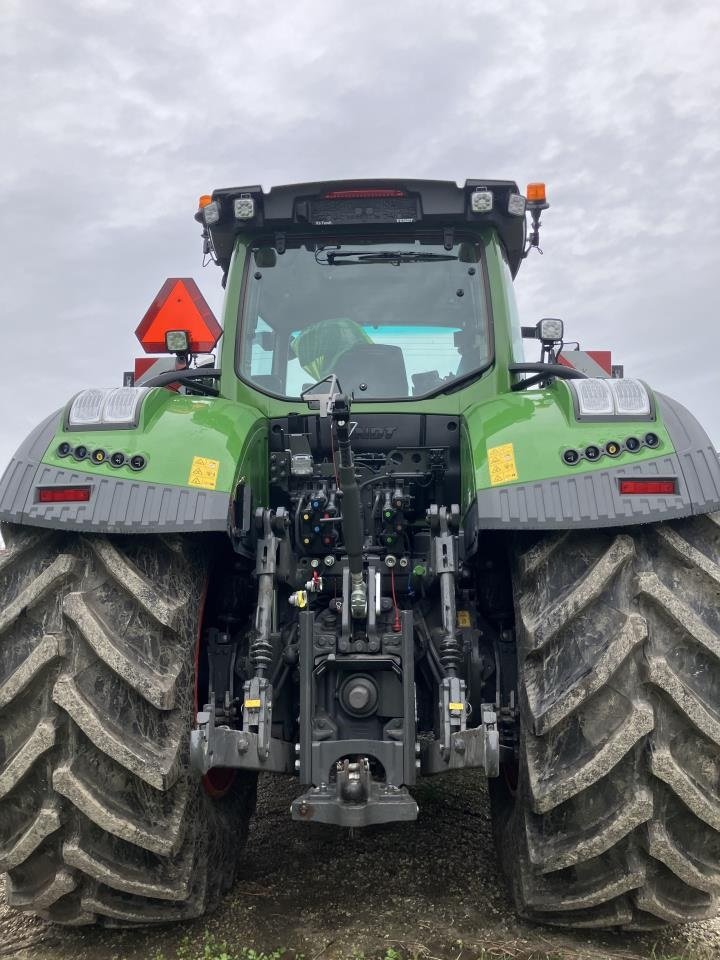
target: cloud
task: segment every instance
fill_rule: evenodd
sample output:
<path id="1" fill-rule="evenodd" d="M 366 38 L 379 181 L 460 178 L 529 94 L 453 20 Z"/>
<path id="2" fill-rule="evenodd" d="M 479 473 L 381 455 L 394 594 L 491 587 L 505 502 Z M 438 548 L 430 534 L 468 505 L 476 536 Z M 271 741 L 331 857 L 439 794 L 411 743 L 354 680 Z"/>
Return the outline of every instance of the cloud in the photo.
<path id="1" fill-rule="evenodd" d="M 608 4 L 593 0 L 508 6 L 500 2 L 368 2 L 356 7 L 316 2 L 239 4 L 93 2 L 6 0 L 0 12 L 0 120 L 4 132 L 2 264 L 5 397 L 13 397 L 0 430 L 0 459 L 5 462 L 32 424 L 84 385 L 117 383 L 138 351 L 132 332 L 166 275 L 193 275 L 216 310 L 222 297 L 218 271 L 201 271 L 198 228 L 192 219 L 197 196 L 215 187 L 259 182 L 266 185 L 321 178 L 400 175 L 460 180 L 483 176 L 548 181 L 552 207 L 543 218 L 543 258 L 533 254 L 519 271 L 518 296 L 526 324 L 544 315 L 563 316 L 569 335 L 588 347 L 612 348 L 617 361 L 694 409 L 720 445 L 720 415 L 711 397 L 720 340 L 713 305 L 720 218 L 716 178 L 720 148 L 720 67 L 712 39 L 720 30 L 719 8 L 706 0 L 681 11 L 669 3 Z"/>

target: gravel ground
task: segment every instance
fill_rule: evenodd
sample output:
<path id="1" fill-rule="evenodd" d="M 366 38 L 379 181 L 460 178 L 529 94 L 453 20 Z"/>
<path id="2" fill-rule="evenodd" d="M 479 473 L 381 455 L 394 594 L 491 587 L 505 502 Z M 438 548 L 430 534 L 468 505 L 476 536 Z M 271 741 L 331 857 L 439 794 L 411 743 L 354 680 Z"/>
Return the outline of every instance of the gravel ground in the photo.
<path id="1" fill-rule="evenodd" d="M 309 960 L 383 956 L 390 946 L 402 956 L 462 960 L 488 958 L 591 960 L 680 957 L 704 960 L 720 957 L 720 920 L 688 925 L 658 937 L 571 934 L 519 922 L 512 913 L 495 861 L 487 794 L 483 780 L 475 774 L 463 773 L 420 782 L 415 792 L 421 811 L 418 823 L 370 828 L 351 837 L 346 830 L 292 823 L 287 808 L 299 789 L 295 779 L 268 778 L 262 783 L 258 808 L 243 863 L 243 877 L 214 914 L 201 920 L 143 931 L 84 928 L 74 931 L 48 926 L 6 908 L 0 880 L 0 956 L 26 960 L 148 960 L 160 953 L 168 960 L 188 953 L 188 943 L 201 946 L 207 934 L 236 951 L 249 947 L 263 952 L 286 947 L 288 959 L 300 953 Z"/>

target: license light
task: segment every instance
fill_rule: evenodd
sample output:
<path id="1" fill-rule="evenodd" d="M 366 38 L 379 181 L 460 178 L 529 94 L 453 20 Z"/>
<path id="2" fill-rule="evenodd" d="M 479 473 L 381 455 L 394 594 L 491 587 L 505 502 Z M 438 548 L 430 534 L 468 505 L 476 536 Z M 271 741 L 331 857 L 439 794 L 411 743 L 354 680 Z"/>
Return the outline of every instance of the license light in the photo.
<path id="1" fill-rule="evenodd" d="M 247 220 L 252 219 L 255 215 L 255 202 L 253 198 L 248 196 L 242 196 L 234 200 L 234 215 L 237 220 Z"/>
<path id="2" fill-rule="evenodd" d="M 606 380 L 601 378 L 589 378 L 572 381 L 571 386 L 575 390 L 578 401 L 579 414 L 593 416 L 613 415 L 615 411 L 612 393 Z"/>
<path id="3" fill-rule="evenodd" d="M 508 198 L 508 214 L 515 216 L 524 216 L 526 209 L 526 200 L 520 193 L 511 193 Z"/>
<path id="4" fill-rule="evenodd" d="M 202 216 L 206 226 L 210 226 L 218 222 L 220 218 L 220 205 L 219 201 L 212 201 L 204 206 L 202 209 Z"/>
<path id="5" fill-rule="evenodd" d="M 91 494 L 91 488 L 88 486 L 70 486 L 66 487 L 37 487 L 37 503 L 43 503 L 86 502 L 90 500 Z"/>
<path id="6" fill-rule="evenodd" d="M 490 212 L 493 208 L 493 195 L 491 191 L 487 190 L 475 190 L 471 195 L 471 209 L 473 213 L 481 214 Z"/>
<path id="7" fill-rule="evenodd" d="M 640 417 L 649 416 L 651 412 L 650 398 L 647 389 L 639 380 L 621 378 L 623 379 L 611 379 L 609 383 L 614 399 L 616 413 L 620 415 L 636 415 Z"/>
<path id="8" fill-rule="evenodd" d="M 621 479 L 619 482 L 619 490 L 622 495 L 677 495 L 677 481 L 673 479 L 658 480 L 658 479 L 647 480 Z"/>

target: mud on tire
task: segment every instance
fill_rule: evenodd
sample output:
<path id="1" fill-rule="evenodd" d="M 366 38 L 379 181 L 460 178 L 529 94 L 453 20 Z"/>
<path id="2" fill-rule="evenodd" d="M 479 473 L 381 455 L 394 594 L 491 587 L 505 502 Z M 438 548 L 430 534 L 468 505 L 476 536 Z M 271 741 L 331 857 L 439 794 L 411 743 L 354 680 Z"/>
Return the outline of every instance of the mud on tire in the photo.
<path id="1" fill-rule="evenodd" d="M 207 566 L 204 542 L 198 538 L 76 536 L 4 525 L 5 553 L 0 552 L 0 870 L 8 873 L 6 889 L 9 904 L 62 924 L 118 924 L 163 922 L 198 916 L 213 905 L 233 880 L 255 800 L 255 777 L 238 775 L 226 796 L 212 801 L 188 770 L 189 733 L 194 718 L 195 653 Z"/>
<path id="2" fill-rule="evenodd" d="M 620 531 L 580 531 L 544 536 L 520 552 L 516 584 L 519 695 L 522 720 L 520 763 L 491 785 L 496 835 L 500 853 L 520 914 L 537 921 L 572 927 L 621 927 L 642 930 L 714 916 L 720 911 L 720 514 Z"/>

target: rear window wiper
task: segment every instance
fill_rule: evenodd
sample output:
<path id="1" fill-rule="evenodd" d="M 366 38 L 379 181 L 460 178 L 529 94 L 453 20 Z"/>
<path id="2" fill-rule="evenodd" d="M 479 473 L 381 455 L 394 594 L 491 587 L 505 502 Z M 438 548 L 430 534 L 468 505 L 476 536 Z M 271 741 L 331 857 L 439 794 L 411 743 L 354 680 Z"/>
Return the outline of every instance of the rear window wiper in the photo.
<path id="1" fill-rule="evenodd" d="M 370 264 L 387 263 L 395 265 L 403 263 L 409 263 L 435 261 L 452 261 L 458 259 L 457 255 L 426 252 L 384 251 L 367 252 L 363 251 L 349 251 L 325 250 L 316 252 L 316 260 L 320 263 L 326 263 L 332 265 Z M 319 257 L 320 253 L 325 253 L 326 259 L 322 261 Z"/>

